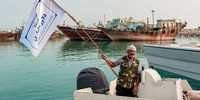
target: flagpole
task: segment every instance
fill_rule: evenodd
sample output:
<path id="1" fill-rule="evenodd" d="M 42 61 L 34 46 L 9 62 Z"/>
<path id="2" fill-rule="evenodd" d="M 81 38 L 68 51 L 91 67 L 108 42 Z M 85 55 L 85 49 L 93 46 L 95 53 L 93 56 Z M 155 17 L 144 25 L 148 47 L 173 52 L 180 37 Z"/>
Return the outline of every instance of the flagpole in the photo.
<path id="1" fill-rule="evenodd" d="M 69 15 L 72 19 L 81 29 L 85 34 L 85 36 L 86 34 L 88 38 L 89 36 L 89 38 L 92 42 L 95 47 L 97 48 L 101 55 L 103 55 L 102 51 L 101 51 L 94 41 L 92 39 L 82 27 L 79 22 L 76 21 L 74 17 L 70 15 L 67 11 L 63 10 L 68 14 L 66 15 Z M 117 77 L 118 77 L 118 76 L 114 70 L 113 69 L 108 62 L 106 62 L 109 66 L 110 68 Z"/>
<path id="2" fill-rule="evenodd" d="M 94 41 L 92 39 L 82 27 L 78 21 L 76 21 L 76 19 L 72 16 L 64 9 L 60 6 L 53 0 L 55 3 L 56 4 L 62 9 L 63 9 L 64 12 L 77 24 L 85 34 L 92 42 L 95 47 L 97 48 L 101 55 L 103 55 L 102 51 L 101 51 Z M 109 66 L 110 68 L 117 77 L 118 77 L 118 76 L 114 70 L 113 69 L 111 65 L 112 64 L 110 64 L 107 62 L 106 62 Z"/>

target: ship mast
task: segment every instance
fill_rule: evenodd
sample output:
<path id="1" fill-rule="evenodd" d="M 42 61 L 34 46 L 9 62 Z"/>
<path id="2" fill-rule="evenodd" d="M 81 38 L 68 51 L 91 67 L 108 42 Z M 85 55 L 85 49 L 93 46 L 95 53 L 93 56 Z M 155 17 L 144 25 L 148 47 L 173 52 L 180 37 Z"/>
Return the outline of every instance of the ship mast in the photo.
<path id="1" fill-rule="evenodd" d="M 151 13 L 152 11 L 152 18 L 153 28 L 154 26 L 154 12 L 156 11 L 152 10 Z"/>
<path id="2" fill-rule="evenodd" d="M 106 18 L 105 20 L 106 15 L 104 13 L 104 25 L 106 22 Z"/>
<path id="3" fill-rule="evenodd" d="M 149 27 L 149 18 L 147 16 L 147 27 L 146 27 L 148 31 Z"/>

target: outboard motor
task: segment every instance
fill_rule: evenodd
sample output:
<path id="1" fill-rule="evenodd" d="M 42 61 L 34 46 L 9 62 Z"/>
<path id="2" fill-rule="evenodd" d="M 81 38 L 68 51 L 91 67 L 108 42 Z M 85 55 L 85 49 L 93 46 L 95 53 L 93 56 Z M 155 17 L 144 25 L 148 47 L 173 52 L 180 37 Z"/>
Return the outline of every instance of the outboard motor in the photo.
<path id="1" fill-rule="evenodd" d="M 109 87 L 107 79 L 105 75 L 100 69 L 93 67 L 89 68 L 87 68 L 80 71 L 77 78 L 77 90 L 80 89 L 87 88 L 91 87 L 94 93 L 102 94 L 106 94 L 107 91 L 109 91 Z"/>

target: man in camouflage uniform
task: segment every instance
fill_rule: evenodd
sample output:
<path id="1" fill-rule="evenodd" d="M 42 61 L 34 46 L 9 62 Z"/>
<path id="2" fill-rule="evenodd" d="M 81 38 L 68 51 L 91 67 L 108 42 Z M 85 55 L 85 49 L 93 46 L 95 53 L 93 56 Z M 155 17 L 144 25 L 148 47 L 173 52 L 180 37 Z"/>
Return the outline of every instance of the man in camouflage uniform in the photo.
<path id="1" fill-rule="evenodd" d="M 116 94 L 120 96 L 130 96 L 132 97 L 137 95 L 138 88 L 139 82 L 139 78 L 141 70 L 141 69 L 140 65 L 139 60 L 134 57 L 136 52 L 136 49 L 134 45 L 131 45 L 126 48 L 127 54 L 127 55 L 120 58 L 117 61 L 113 62 L 106 56 L 104 55 L 102 55 L 102 58 L 112 67 L 117 67 L 115 66 L 120 65 L 119 75 L 118 76 L 116 89 L 117 93 Z"/>

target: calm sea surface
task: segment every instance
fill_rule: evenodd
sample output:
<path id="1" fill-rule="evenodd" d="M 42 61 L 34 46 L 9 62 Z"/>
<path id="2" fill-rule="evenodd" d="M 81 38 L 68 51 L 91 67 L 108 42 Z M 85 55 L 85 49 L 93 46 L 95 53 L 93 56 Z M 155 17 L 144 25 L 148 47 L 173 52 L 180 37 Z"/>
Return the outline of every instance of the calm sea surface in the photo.
<path id="1" fill-rule="evenodd" d="M 102 59 L 96 48 L 95 48 L 91 42 L 70 41 L 67 39 L 61 38 L 63 39 L 57 39 L 49 40 L 40 54 L 36 59 L 25 46 L 18 42 L 0 42 L 0 100 L 73 100 L 73 92 L 76 88 L 76 79 L 79 72 L 83 69 L 89 67 L 96 67 L 102 70 L 105 74 L 109 82 L 112 80 L 116 79 L 116 77 L 109 68 L 106 63 Z M 144 43 L 151 43 L 149 42 L 96 42 L 104 54 L 108 56 L 113 61 L 126 54 L 125 48 L 129 45 L 134 43 L 137 47 L 137 52 L 136 56 L 141 62 L 143 66 L 147 68 L 148 66 L 147 60 L 141 46 Z M 200 89 L 200 82 L 195 80 L 190 79 L 164 71 L 158 70 L 162 77 L 179 77 L 188 79 L 194 90 L 195 89 Z M 200 43 L 200 38 L 177 38 L 175 43 L 187 43 L 191 41 L 195 41 Z M 118 74 L 119 67 L 114 69 Z"/>

